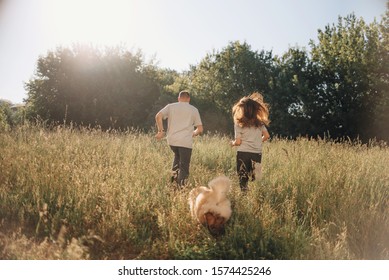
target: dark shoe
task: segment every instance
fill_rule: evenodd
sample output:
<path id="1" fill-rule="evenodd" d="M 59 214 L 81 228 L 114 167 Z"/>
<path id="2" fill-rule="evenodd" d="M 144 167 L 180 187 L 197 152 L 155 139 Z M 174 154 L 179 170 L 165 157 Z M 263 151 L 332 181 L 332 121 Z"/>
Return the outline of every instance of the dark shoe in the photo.
<path id="1" fill-rule="evenodd" d="M 241 188 L 241 192 L 244 194 L 245 194 L 249 191 L 248 187 L 244 188 Z"/>

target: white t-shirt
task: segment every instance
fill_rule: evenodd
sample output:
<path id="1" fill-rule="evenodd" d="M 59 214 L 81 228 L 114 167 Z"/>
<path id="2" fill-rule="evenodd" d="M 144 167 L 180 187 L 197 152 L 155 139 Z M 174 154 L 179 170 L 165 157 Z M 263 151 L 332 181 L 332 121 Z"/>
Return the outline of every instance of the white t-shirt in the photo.
<path id="1" fill-rule="evenodd" d="M 202 125 L 200 115 L 198 109 L 191 105 L 187 102 L 177 102 L 166 105 L 159 113 L 162 113 L 163 119 L 168 119 L 167 141 L 170 146 L 176 146 L 181 147 L 192 148 L 193 142 L 192 136 L 195 125 L 196 126 Z"/>
<path id="2" fill-rule="evenodd" d="M 234 128 L 235 132 L 235 139 L 239 137 L 242 141 L 240 146 L 238 146 L 237 151 L 244 152 L 258 153 L 262 153 L 262 131 L 267 131 L 266 127 L 264 125 L 260 127 L 250 126 L 252 127 L 245 127 L 243 128 L 235 124 Z"/>

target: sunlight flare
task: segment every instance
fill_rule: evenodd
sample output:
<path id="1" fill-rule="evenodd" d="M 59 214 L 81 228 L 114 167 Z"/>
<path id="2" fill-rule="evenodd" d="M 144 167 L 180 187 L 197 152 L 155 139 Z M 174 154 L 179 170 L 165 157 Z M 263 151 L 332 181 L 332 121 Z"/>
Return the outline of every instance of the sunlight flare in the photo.
<path id="1" fill-rule="evenodd" d="M 124 41 L 134 32 L 135 28 L 134 23 L 136 22 L 135 1 L 115 0 L 94 0 L 81 0 L 83 1 L 72 0 L 62 1 L 60 0 L 48 1 L 44 7 L 44 15 L 49 18 L 48 22 L 54 23 L 49 27 L 50 33 L 60 37 L 62 42 L 66 44 L 76 42 L 97 44 L 98 45 L 113 45 Z"/>

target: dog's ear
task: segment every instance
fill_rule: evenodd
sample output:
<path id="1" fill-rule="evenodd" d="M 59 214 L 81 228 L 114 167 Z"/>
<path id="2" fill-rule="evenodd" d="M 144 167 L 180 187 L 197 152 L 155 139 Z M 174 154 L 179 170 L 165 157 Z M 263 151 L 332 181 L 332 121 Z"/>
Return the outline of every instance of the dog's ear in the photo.
<path id="1" fill-rule="evenodd" d="M 216 226 L 220 226 L 224 225 L 226 219 L 223 217 L 218 215 L 217 217 L 216 215 L 216 219 L 215 224 Z"/>
<path id="2" fill-rule="evenodd" d="M 213 226 L 215 224 L 216 220 L 216 218 L 213 213 L 209 212 L 208 212 L 204 214 L 206 223 L 209 226 Z"/>
<path id="3" fill-rule="evenodd" d="M 224 224 L 226 220 L 225 218 L 219 215 L 216 215 L 210 212 L 208 212 L 204 214 L 206 222 L 208 226 L 216 226 L 218 227 L 224 225 Z"/>
<path id="4" fill-rule="evenodd" d="M 224 224 L 226 219 L 225 218 L 220 216 L 221 215 L 214 214 L 210 212 L 207 212 L 204 216 L 206 220 L 207 224 L 207 227 L 211 234 L 215 236 L 218 236 L 224 233 Z"/>

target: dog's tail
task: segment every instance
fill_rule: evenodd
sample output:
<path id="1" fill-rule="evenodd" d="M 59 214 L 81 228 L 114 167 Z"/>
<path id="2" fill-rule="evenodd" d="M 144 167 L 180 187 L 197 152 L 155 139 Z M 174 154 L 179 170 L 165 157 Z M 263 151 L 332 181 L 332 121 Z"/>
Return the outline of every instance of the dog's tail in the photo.
<path id="1" fill-rule="evenodd" d="M 218 194 L 222 194 L 222 193 L 226 194 L 230 189 L 231 185 L 231 181 L 228 177 L 224 176 L 220 176 L 212 180 L 208 183 L 208 186 L 212 189 Z"/>

